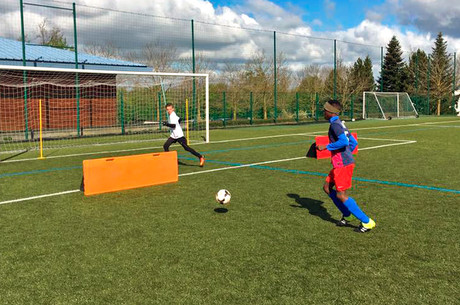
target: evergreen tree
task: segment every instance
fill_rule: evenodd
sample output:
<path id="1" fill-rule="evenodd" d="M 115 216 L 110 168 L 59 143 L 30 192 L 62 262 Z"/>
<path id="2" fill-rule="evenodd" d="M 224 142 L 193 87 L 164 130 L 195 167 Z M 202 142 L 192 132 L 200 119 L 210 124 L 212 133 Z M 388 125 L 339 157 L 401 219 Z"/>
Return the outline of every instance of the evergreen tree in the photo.
<path id="1" fill-rule="evenodd" d="M 375 87 L 375 81 L 372 69 L 372 62 L 369 56 L 368 54 L 364 60 L 363 73 L 364 91 L 374 91 Z"/>
<path id="2" fill-rule="evenodd" d="M 409 63 L 407 69 L 409 80 L 407 90 L 410 95 L 418 96 L 427 94 L 427 90 L 428 62 L 428 57 L 426 53 L 422 50 L 418 49 L 416 52 L 412 53 L 409 59 Z"/>
<path id="3" fill-rule="evenodd" d="M 451 101 L 453 69 L 452 57 L 447 52 L 447 43 L 444 39 L 441 32 L 437 36 L 434 47 L 432 49 L 431 60 L 430 83 L 431 88 L 430 93 L 436 101 L 436 112 L 438 116 L 443 112 L 447 111 Z"/>
<path id="4" fill-rule="evenodd" d="M 383 77 L 383 91 L 388 92 L 402 92 L 406 91 L 408 80 L 407 70 L 405 69 L 405 65 L 402 56 L 402 52 L 400 44 L 396 37 L 397 36 L 393 36 L 388 45 L 386 54 L 385 54 L 383 66 L 378 82 L 379 84 Z"/>
<path id="5" fill-rule="evenodd" d="M 417 111 L 424 114 L 429 114 L 428 99 L 428 55 L 422 50 L 418 49 L 417 51 L 412 53 L 409 58 L 409 62 L 406 67 L 408 78 L 408 82 L 407 91 L 411 97 L 412 102 L 415 104 Z"/>
<path id="6" fill-rule="evenodd" d="M 352 67 L 351 75 L 352 79 L 352 85 L 354 89 L 354 94 L 359 94 L 365 91 L 373 91 L 375 86 L 374 84 L 375 82 L 373 75 L 372 68 L 372 62 L 369 56 L 366 56 L 364 61 L 359 57 Z"/>

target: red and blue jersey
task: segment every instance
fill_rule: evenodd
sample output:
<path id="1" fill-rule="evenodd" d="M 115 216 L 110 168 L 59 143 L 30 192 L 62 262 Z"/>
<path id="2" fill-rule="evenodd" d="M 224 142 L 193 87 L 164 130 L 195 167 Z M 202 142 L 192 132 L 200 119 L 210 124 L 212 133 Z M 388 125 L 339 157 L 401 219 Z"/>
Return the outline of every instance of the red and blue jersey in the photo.
<path id="1" fill-rule="evenodd" d="M 355 163 L 352 152 L 357 145 L 357 141 L 351 134 L 346 126 L 341 121 L 337 115 L 329 119 L 330 125 L 328 135 L 330 144 L 327 145 L 327 149 L 331 152 L 331 161 L 334 168 L 338 168 L 346 166 Z"/>

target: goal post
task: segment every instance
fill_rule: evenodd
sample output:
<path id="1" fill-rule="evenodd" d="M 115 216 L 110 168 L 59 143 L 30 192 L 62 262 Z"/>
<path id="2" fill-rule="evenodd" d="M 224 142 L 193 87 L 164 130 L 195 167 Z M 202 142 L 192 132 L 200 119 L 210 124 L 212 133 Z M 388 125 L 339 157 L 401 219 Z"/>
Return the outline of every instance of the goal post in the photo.
<path id="1" fill-rule="evenodd" d="M 57 148 L 99 145 L 111 145 L 144 142 L 156 142 L 151 146 L 161 146 L 163 141 L 169 136 L 169 129 L 161 124 L 165 121 L 169 118 L 164 105 L 172 103 L 178 116 L 182 118 L 181 125 L 190 142 L 209 142 L 209 74 L 116 71 L 10 66 L 0 65 L 0 153 L 30 150 L 37 150 Z"/>
<path id="2" fill-rule="evenodd" d="M 418 117 L 418 113 L 408 93 L 406 92 L 363 92 L 363 107 L 362 118 L 365 119 L 371 118 L 382 119 L 403 118 Z"/>

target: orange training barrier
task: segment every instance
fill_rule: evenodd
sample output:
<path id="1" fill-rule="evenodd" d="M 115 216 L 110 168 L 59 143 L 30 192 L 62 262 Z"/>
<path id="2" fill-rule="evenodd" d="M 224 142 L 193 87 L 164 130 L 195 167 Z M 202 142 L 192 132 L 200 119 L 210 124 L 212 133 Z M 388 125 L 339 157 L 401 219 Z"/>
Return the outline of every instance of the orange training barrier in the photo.
<path id="1" fill-rule="evenodd" d="M 318 150 L 316 151 L 317 159 L 320 159 L 331 158 L 331 153 L 329 150 L 325 150 L 321 151 Z M 328 136 L 316 136 L 315 139 L 316 145 L 325 145 L 329 144 L 329 140 Z M 358 140 L 357 133 L 353 132 L 351 134 L 353 135 L 356 140 Z M 357 146 L 352 153 L 355 154 L 357 154 L 358 150 L 358 146 Z"/>
<path id="2" fill-rule="evenodd" d="M 103 193 L 136 188 L 168 183 L 178 182 L 178 172 L 177 151 L 171 151 L 169 152 L 151 153 L 138 155 L 85 160 L 83 161 L 84 195 L 93 195 Z"/>

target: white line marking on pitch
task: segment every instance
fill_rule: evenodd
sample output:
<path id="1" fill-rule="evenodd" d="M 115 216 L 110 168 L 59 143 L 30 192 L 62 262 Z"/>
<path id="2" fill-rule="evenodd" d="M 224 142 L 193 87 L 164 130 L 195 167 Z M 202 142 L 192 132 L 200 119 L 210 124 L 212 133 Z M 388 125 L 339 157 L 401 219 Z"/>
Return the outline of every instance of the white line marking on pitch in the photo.
<path id="1" fill-rule="evenodd" d="M 158 146 L 154 147 L 150 146 L 151 147 L 146 147 L 130 149 L 116 150 L 105 151 L 82 153 L 76 154 L 72 154 L 57 156 L 49 156 L 45 159 L 53 159 L 71 157 L 75 157 L 87 155 L 106 154 L 112 153 L 125 152 L 145 150 L 149 150 L 154 149 L 163 148 L 163 146 Z M 193 143 L 193 145 L 215 144 L 232 142 L 253 140 L 262 139 L 283 137 L 300 136 L 298 135 L 309 136 L 314 136 L 313 134 L 307 133 L 296 133 L 294 134 L 284 134 L 278 135 L 257 137 L 247 138 L 234 139 L 215 141 L 208 143 L 201 142 L 199 143 Z M 2 161 L 2 163 L 8 163 L 28 161 L 36 161 L 41 159 L 35 158 L 25 158 L 27 159 L 10 160 Z"/>
<path id="2" fill-rule="evenodd" d="M 56 196 L 69 194 L 72 193 L 80 192 L 80 190 L 78 189 L 76 190 L 72 190 L 55 193 L 48 194 L 35 196 L 31 197 L 22 198 L 13 200 L 11 200 L 0 202 L 0 206 L 2 204 L 12 203 L 30 200 L 39 199 L 43 198 Z"/>
<path id="3" fill-rule="evenodd" d="M 216 141 L 213 141 L 209 143 L 199 142 L 201 143 L 193 143 L 193 145 L 213 144 L 252 140 L 273 138 L 282 137 L 297 136 L 301 135 L 308 136 L 315 136 L 320 133 L 325 133 L 325 131 L 316 131 L 316 132 L 285 134 L 266 136 L 248 138 L 232 139 Z M 57 156 L 49 156 L 45 159 L 51 159 L 71 157 L 75 157 L 87 155 L 106 154 L 112 153 L 125 152 L 147 150 L 162 148 L 162 146 L 158 146 L 154 147 L 146 147 L 130 149 L 104 151 L 73 154 Z M 389 126 L 372 127 L 358 128 L 353 128 L 352 132 L 353 131 L 358 130 L 367 130 L 392 128 L 412 126 L 416 126 L 438 124 L 450 123 L 455 122 L 460 122 L 460 120 L 456 120 L 452 121 L 430 122 L 410 124 Z M 10 160 L 2 161 L 2 163 L 7 163 L 29 161 L 36 161 L 40 159 L 36 158 L 28 158 L 26 159 Z M 407 141 L 405 140 L 383 139 L 381 140 L 396 141 Z M 380 139 L 374 138 L 360 138 L 365 139 L 379 140 Z"/>
<path id="4" fill-rule="evenodd" d="M 416 143 L 418 141 L 405 141 L 407 142 L 396 143 L 381 145 L 375 146 L 364 148 L 358 149 L 358 151 L 374 149 L 379 148 L 387 147 L 392 146 L 403 145 Z"/>
<path id="5" fill-rule="evenodd" d="M 400 125 L 386 126 L 372 127 L 352 128 L 351 131 L 353 132 L 359 130 L 365 130 L 384 129 L 390 128 L 405 127 L 418 126 L 427 125 L 440 124 L 447 123 L 460 122 L 460 120 L 454 120 L 456 121 L 452 121 L 432 122 L 419 123 Z M 311 134 L 315 134 L 315 135 L 322 132 L 325 133 L 322 131 L 317 131 L 315 132 L 311 132 Z M 439 127 L 437 126 L 432 126 L 435 127 Z"/>
<path id="6" fill-rule="evenodd" d="M 276 163 L 299 160 L 301 159 L 305 159 L 305 155 L 300 157 L 298 157 L 283 159 L 275 160 L 259 162 L 255 163 L 226 167 L 199 171 L 187 173 L 179 174 L 179 177 L 186 176 L 215 172 L 219 171 L 235 169 L 265 164 Z M 74 193 L 81 192 L 78 188 L 77 190 L 72 190 L 61 192 L 42 195 L 17 199 L 5 201 L 0 202 L 0 205 L 9 203 L 13 203 L 38 199 Z M 416 143 L 416 141 L 408 141 L 403 143 L 395 143 L 368 147 L 359 149 L 360 151 L 392 146 L 409 144 Z"/>

